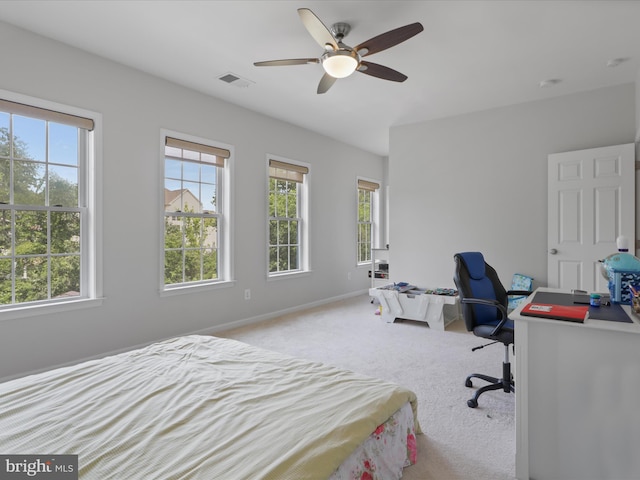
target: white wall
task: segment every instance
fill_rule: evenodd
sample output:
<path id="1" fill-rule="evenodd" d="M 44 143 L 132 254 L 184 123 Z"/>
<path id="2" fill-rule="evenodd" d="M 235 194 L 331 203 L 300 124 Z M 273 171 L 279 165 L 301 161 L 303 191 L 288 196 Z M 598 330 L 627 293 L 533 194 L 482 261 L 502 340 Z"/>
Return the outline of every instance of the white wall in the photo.
<path id="1" fill-rule="evenodd" d="M 393 281 L 405 281 L 425 287 L 453 287 L 453 254 L 462 251 L 482 251 L 488 263 L 495 267 L 505 286 L 509 285 L 515 272 L 531 275 L 536 279 L 535 286 L 546 283 L 547 269 L 547 154 L 633 142 L 635 133 L 635 85 L 629 84 L 620 86 L 411 125 L 392 128 L 390 138 L 389 176 L 390 180 L 391 276 Z"/>
<path id="2" fill-rule="evenodd" d="M 640 69 L 638 69 L 636 73 L 635 90 L 635 104 L 636 108 L 635 115 L 635 127 L 636 125 L 635 142 L 636 162 L 640 161 Z M 636 169 L 636 227 L 635 254 L 636 256 L 640 256 L 640 170 Z"/>
<path id="3" fill-rule="evenodd" d="M 636 80 L 635 84 L 636 88 L 636 99 L 635 103 L 636 107 L 636 114 L 635 118 L 636 124 L 636 130 L 635 141 L 640 143 L 640 94 L 637 92 L 640 92 L 640 69 L 637 70 L 636 76 Z M 638 157 L 636 149 L 636 159 Z M 636 144 L 636 148 L 639 146 Z"/>
<path id="4" fill-rule="evenodd" d="M 104 298 L 103 306 L 60 314 L 13 319 L 0 319 L 0 378 L 49 367 L 183 333 L 205 331 L 224 324 L 251 319 L 364 291 L 369 285 L 366 268 L 356 268 L 356 176 L 383 180 L 383 158 L 357 149 L 300 128 L 221 101 L 35 35 L 0 22 L 1 89 L 98 112 L 103 116 L 103 161 Z M 159 267 L 159 169 L 161 162 L 159 142 L 161 127 L 233 145 L 235 149 L 235 286 L 203 293 L 160 297 L 158 290 Z M 266 281 L 266 206 L 265 155 L 269 153 L 311 164 L 311 275 L 292 280 Z M 250 287 L 252 300 L 244 301 L 242 292 Z"/>

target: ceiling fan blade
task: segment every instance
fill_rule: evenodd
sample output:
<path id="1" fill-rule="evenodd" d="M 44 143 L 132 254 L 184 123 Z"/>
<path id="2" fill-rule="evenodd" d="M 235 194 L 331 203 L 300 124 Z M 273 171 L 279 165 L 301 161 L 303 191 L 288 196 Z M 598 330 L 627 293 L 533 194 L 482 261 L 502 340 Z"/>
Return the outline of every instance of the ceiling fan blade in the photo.
<path id="1" fill-rule="evenodd" d="M 317 89 L 317 94 L 322 94 L 327 92 L 335 82 L 336 78 L 329 75 L 329 74 L 325 73 L 321 79 Z"/>
<path id="2" fill-rule="evenodd" d="M 305 27 L 311 35 L 322 48 L 325 49 L 327 44 L 332 46 L 334 51 L 338 49 L 337 41 L 334 37 L 331 32 L 313 12 L 306 8 L 300 8 L 298 11 L 300 17 Z"/>
<path id="3" fill-rule="evenodd" d="M 276 60 L 268 61 L 254 62 L 254 66 L 283 66 L 294 65 L 311 64 L 315 64 L 319 63 L 319 59 L 315 58 L 302 58 L 300 59 L 290 59 Z"/>
<path id="4" fill-rule="evenodd" d="M 372 38 L 353 48 L 361 55 L 361 57 L 377 53 L 401 43 L 416 35 L 425 29 L 423 27 L 419 22 L 417 22 L 387 32 Z M 360 50 L 363 50 L 366 49 L 366 53 L 360 54 Z"/>
<path id="5" fill-rule="evenodd" d="M 405 81 L 409 77 L 397 71 L 385 66 L 365 61 L 361 61 L 358 71 L 365 74 L 379 78 L 383 79 L 397 82 L 401 82 Z"/>

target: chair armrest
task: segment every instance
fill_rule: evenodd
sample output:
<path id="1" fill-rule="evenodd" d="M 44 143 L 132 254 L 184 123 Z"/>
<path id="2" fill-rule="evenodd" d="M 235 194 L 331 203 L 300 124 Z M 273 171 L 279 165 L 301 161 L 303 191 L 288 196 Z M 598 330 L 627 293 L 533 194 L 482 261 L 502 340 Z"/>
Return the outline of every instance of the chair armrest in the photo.
<path id="1" fill-rule="evenodd" d="M 507 296 L 528 296 L 532 294 L 533 293 L 532 291 L 520 290 L 510 290 L 506 292 Z"/>
<path id="2" fill-rule="evenodd" d="M 496 300 L 487 299 L 471 298 L 468 297 L 461 299 L 461 303 L 466 303 L 483 305 L 497 307 L 501 315 L 501 318 L 499 323 L 492 332 L 491 335 L 493 336 L 497 335 L 504 326 L 507 320 L 509 320 L 507 311 L 506 307 Z"/>

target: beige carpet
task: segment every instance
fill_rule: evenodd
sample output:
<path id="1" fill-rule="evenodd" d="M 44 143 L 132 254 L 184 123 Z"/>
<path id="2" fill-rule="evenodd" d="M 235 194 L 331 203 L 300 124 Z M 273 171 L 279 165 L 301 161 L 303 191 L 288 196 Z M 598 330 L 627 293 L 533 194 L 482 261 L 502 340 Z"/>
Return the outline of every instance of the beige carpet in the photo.
<path id="1" fill-rule="evenodd" d="M 377 316 L 368 296 L 364 295 L 255 324 L 214 334 L 299 357 L 322 362 L 398 383 L 411 389 L 418 395 L 419 420 L 425 435 L 418 436 L 418 463 L 404 470 L 403 480 L 512 480 L 515 476 L 515 446 L 514 395 L 498 391 L 483 394 L 476 409 L 468 408 L 466 404 L 474 389 L 464 387 L 465 375 L 474 372 L 500 376 L 504 350 L 500 343 L 471 353 L 471 348 L 487 342 L 466 332 L 462 320 L 455 321 L 443 332 L 430 329 L 426 323 L 403 321 L 387 324 Z M 477 381 L 473 387 L 485 385 L 483 381 Z"/>

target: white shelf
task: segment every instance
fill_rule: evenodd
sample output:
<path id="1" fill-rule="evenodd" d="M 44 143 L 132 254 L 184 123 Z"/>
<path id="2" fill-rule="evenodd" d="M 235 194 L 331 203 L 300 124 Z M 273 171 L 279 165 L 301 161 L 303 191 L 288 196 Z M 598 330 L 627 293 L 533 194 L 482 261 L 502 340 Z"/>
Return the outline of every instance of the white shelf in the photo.
<path id="1" fill-rule="evenodd" d="M 381 249 L 377 248 L 372 248 L 371 253 L 371 288 L 387 285 L 391 283 L 389 275 L 389 249 L 385 248 Z M 385 263 L 387 264 L 387 270 L 381 270 L 379 266 Z"/>

